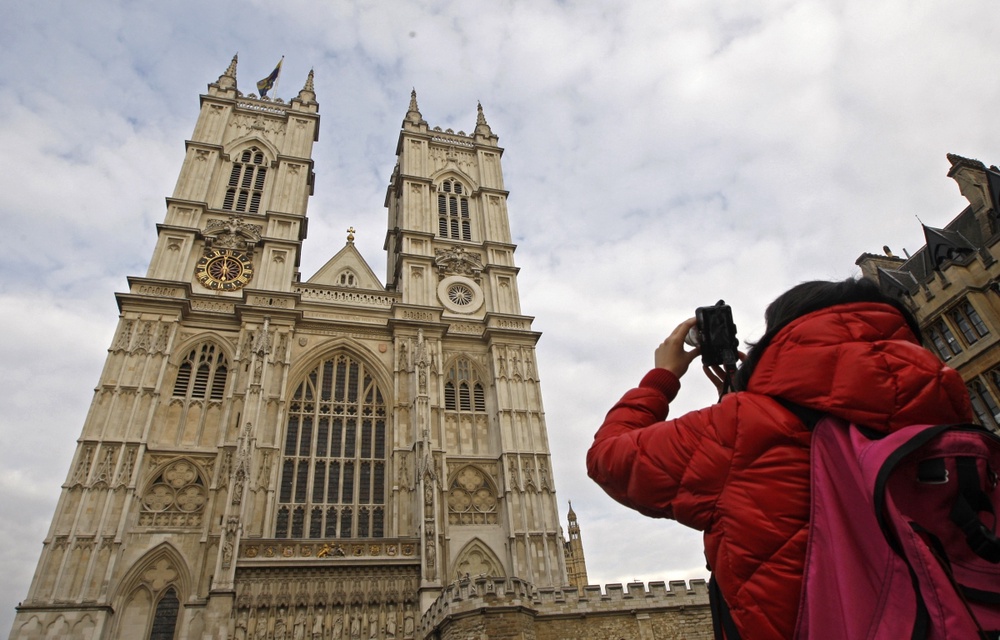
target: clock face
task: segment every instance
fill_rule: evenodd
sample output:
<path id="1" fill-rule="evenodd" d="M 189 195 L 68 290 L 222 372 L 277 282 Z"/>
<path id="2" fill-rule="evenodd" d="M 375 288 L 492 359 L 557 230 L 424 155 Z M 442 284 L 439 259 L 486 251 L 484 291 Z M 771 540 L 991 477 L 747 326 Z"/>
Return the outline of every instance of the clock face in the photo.
<path id="1" fill-rule="evenodd" d="M 204 256 L 196 263 L 196 277 L 203 286 L 210 289 L 222 291 L 234 291 L 246 286 L 253 277 L 253 266 L 249 256 L 241 252 L 228 249 L 214 249 Z"/>

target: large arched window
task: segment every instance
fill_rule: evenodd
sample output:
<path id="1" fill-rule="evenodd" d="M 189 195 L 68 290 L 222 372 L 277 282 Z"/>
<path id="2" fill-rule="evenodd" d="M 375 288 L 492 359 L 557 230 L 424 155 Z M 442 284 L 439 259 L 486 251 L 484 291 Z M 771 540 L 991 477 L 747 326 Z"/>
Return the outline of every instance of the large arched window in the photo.
<path id="1" fill-rule="evenodd" d="M 264 154 L 256 147 L 252 147 L 241 154 L 238 160 L 234 161 L 223 204 L 223 209 L 239 212 L 258 213 L 265 183 L 267 168 Z"/>
<path id="2" fill-rule="evenodd" d="M 386 479 L 385 471 L 387 430 L 385 399 L 375 380 L 363 363 L 346 354 L 340 354 L 325 360 L 309 373 L 295 391 L 289 404 L 289 414 L 284 443 L 275 536 L 281 538 L 378 538 L 384 536 Z"/>
<path id="3" fill-rule="evenodd" d="M 211 343 L 206 343 L 191 350 L 179 367 L 172 395 L 180 398 L 221 400 L 224 395 L 228 372 L 227 361 L 221 349 Z"/>
<path id="4" fill-rule="evenodd" d="M 439 186 L 438 202 L 439 224 L 439 237 L 467 241 L 471 240 L 471 226 L 469 210 L 469 203 L 465 189 L 461 183 L 454 180 L 446 180 Z"/>

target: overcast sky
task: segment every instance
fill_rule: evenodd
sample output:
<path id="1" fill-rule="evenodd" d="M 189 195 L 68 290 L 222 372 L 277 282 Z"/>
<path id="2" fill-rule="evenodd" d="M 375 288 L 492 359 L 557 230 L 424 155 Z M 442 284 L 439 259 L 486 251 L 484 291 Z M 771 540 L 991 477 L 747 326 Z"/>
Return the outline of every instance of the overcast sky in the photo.
<path id="1" fill-rule="evenodd" d="M 0 407 L 0 635 L 8 632 L 16 603 L 25 597 L 118 318 L 114 292 L 127 290 L 126 276 L 144 274 L 199 108 L 199 97 L 239 52 L 238 87 L 247 93 L 285 56 L 276 97 L 293 98 L 313 68 L 322 122 L 301 272 L 306 279 L 343 246 L 348 226 L 356 227 L 357 246 L 384 283 L 384 194 L 411 88 L 429 125 L 472 131 L 478 101 L 505 151 L 503 162 L 523 310 L 542 333 L 538 359 L 562 520 L 571 501 L 580 521 L 591 583 L 687 579 L 705 576 L 700 535 L 674 523 L 643 518 L 612 502 L 585 475 L 584 454 L 607 409 L 651 367 L 653 350 L 679 321 L 721 298 L 732 304 L 742 339 L 760 336 L 764 306 L 779 293 L 803 279 L 840 279 L 858 273 L 854 260 L 887 244 L 898 256 L 923 244 L 919 221 L 941 227 L 967 205 L 947 174 L 949 152 L 1000 165 L 1000 132 L 992 122 L 1000 97 L 995 68 L 1000 50 L 996 4 L 988 0 L 752 0 L 304 2 L 41 2 L 0 5 L 0 181 Z M 710 384 L 692 369 L 672 410 L 675 415 L 713 401 Z"/>

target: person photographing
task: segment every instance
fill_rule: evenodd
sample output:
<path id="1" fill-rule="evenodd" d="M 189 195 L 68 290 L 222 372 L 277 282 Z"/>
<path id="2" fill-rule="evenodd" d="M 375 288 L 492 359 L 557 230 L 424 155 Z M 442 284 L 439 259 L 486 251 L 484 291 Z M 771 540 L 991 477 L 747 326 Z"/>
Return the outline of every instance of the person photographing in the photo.
<path id="1" fill-rule="evenodd" d="M 765 311 L 765 332 L 731 376 L 732 392 L 722 394 L 717 404 L 668 420 L 669 406 L 680 390 L 680 381 L 704 347 L 687 348 L 684 338 L 699 324 L 696 317 L 681 322 L 654 352 L 654 367 L 610 409 L 587 454 L 588 474 L 615 500 L 650 517 L 672 519 L 703 532 L 706 558 L 739 636 L 756 640 L 792 638 L 797 616 L 810 517 L 810 428 L 802 414 L 831 415 L 886 435 L 913 423 L 971 422 L 972 413 L 967 390 L 959 374 L 921 346 L 921 334 L 915 319 L 901 303 L 882 294 L 875 283 L 862 278 L 834 282 L 816 281 L 799 284 L 775 299 Z M 724 382 L 719 367 L 705 369 L 718 388 Z"/>

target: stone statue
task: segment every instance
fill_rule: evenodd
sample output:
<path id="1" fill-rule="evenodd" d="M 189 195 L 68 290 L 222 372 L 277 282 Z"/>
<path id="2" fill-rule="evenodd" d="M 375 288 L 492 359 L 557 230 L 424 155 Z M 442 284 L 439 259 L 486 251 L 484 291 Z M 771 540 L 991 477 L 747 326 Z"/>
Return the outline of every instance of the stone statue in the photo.
<path id="1" fill-rule="evenodd" d="M 234 640 L 246 640 L 247 636 L 247 614 L 246 610 L 241 610 L 238 616 L 235 627 Z"/>
<path id="2" fill-rule="evenodd" d="M 324 619 L 324 614 L 323 609 L 319 609 L 314 613 L 313 623 L 311 632 L 312 636 L 312 640 L 319 640 L 323 637 Z"/>
<path id="3" fill-rule="evenodd" d="M 305 640 L 306 628 L 306 615 L 304 609 L 299 608 L 296 617 L 293 629 L 293 636 L 294 640 Z"/>
<path id="4" fill-rule="evenodd" d="M 388 612 L 385 628 L 387 638 L 396 638 L 396 613 L 394 609 L 393 609 Z"/>

